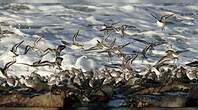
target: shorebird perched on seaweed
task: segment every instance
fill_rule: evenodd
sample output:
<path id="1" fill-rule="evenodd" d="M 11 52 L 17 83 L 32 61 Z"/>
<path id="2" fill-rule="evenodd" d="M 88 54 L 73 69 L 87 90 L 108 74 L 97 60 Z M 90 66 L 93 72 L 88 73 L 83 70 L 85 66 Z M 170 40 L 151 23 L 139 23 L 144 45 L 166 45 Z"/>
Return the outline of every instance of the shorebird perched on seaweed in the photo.
<path id="1" fill-rule="evenodd" d="M 158 21 L 156 23 L 158 27 L 160 27 L 163 31 L 165 28 L 166 24 L 166 20 L 172 16 L 176 14 L 168 14 L 160 16 L 160 18 L 158 18 L 151 13 L 150 13 L 152 17 L 156 19 Z"/>
<path id="2" fill-rule="evenodd" d="M 67 46 L 71 46 L 69 47 L 75 50 L 78 49 L 76 50 L 81 49 L 83 49 L 83 44 L 81 44 L 76 41 L 77 37 L 79 34 L 79 30 L 73 35 L 72 39 L 72 43 L 71 44 L 63 40 L 61 41 L 62 43 L 63 44 Z"/>

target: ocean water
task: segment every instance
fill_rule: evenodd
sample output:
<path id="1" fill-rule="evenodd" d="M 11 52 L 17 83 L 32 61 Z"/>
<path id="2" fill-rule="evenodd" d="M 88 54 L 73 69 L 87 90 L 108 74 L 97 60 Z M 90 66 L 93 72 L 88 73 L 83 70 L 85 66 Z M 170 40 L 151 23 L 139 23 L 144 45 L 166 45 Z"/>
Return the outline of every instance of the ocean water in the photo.
<path id="1" fill-rule="evenodd" d="M 8 62 L 13 60 L 12 53 L 10 53 L 10 49 L 17 43 L 23 40 L 25 41 L 18 48 L 17 53 L 23 53 L 26 45 L 32 45 L 36 38 L 42 37 L 38 43 L 37 48 L 44 50 L 48 48 L 55 48 L 59 45 L 61 40 L 72 42 L 72 37 L 77 30 L 80 30 L 79 35 L 77 38 L 77 42 L 84 45 L 84 48 L 87 49 L 93 46 L 97 43 L 97 40 L 102 41 L 105 32 L 98 31 L 104 28 L 104 24 L 118 23 L 117 25 L 125 24 L 135 26 L 137 29 L 127 30 L 126 35 L 123 39 L 120 34 L 113 33 L 108 39 L 108 42 L 112 42 L 116 37 L 116 44 L 119 45 L 130 42 L 132 43 L 122 50 L 126 53 L 132 53 L 135 51 L 140 51 L 147 45 L 134 40 L 134 38 L 144 40 L 148 42 L 158 42 L 165 41 L 172 45 L 173 50 L 189 50 L 179 55 L 178 65 L 184 65 L 187 63 L 198 59 L 198 13 L 198 0 L 121 0 L 53 0 L 0 0 L 0 14 L 1 30 L 9 30 L 15 33 L 0 37 L 0 66 L 2 67 Z M 82 50 L 75 50 L 67 46 L 60 55 L 63 57 L 62 68 L 65 69 L 70 69 L 73 67 L 84 69 L 89 68 L 100 69 L 103 65 L 113 63 L 121 62 L 117 57 L 113 57 L 110 61 L 106 55 L 95 52 L 85 52 Z M 36 71 L 41 75 L 48 75 L 58 73 L 57 69 L 53 67 L 40 67 L 34 68 L 20 63 L 32 64 L 32 63 L 41 59 L 54 62 L 55 58 L 52 54 L 48 54 L 42 58 L 39 55 L 39 51 L 30 51 L 25 55 L 20 55 L 16 57 L 16 63 L 9 68 L 8 74 L 17 76 L 30 74 L 34 71 Z M 137 58 L 132 65 L 135 68 L 143 67 L 146 65 L 153 65 L 164 53 L 166 45 L 160 45 L 155 48 L 152 55 L 150 55 L 146 61 L 142 61 L 141 58 Z M 155 15 L 157 18 L 164 14 L 170 14 L 174 12 L 174 16 L 167 19 L 167 25 L 163 32 L 156 24 L 156 19 L 153 18 L 151 14 Z M 83 56 L 87 56 L 87 60 L 76 65 L 76 61 Z"/>

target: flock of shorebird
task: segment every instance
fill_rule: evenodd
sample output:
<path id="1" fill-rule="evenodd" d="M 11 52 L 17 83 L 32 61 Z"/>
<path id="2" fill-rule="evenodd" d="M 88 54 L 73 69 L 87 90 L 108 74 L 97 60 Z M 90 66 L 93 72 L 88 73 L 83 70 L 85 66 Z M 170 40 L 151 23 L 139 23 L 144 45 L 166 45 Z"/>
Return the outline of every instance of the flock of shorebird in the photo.
<path id="1" fill-rule="evenodd" d="M 36 38 L 33 45 L 26 45 L 23 54 L 18 53 L 17 49 L 23 44 L 24 40 L 17 43 L 12 47 L 10 51 L 13 55 L 13 60 L 5 64 L 5 66 L 0 68 L 1 72 L 0 77 L 1 78 L 0 83 L 1 86 L 21 87 L 25 87 L 39 90 L 44 88 L 48 89 L 53 86 L 70 85 L 74 85 L 78 87 L 77 84 L 82 86 L 83 82 L 89 80 L 89 87 L 94 88 L 101 84 L 110 83 L 117 83 L 120 81 L 124 80 L 126 81 L 130 79 L 138 76 L 150 78 L 156 78 L 156 80 L 160 80 L 160 78 L 165 77 L 163 73 L 168 71 L 172 68 L 173 75 L 180 77 L 187 76 L 191 80 L 197 80 L 198 76 L 197 72 L 198 62 L 196 61 L 185 65 L 196 68 L 193 70 L 188 70 L 184 68 L 179 68 L 175 67 L 174 63 L 167 63 L 170 61 L 176 62 L 179 58 L 179 54 L 188 50 L 180 51 L 176 51 L 172 49 L 171 44 L 166 48 L 165 53 L 154 65 L 150 66 L 143 71 L 137 71 L 133 69 L 131 65 L 135 59 L 140 56 L 143 60 L 147 58 L 150 51 L 154 50 L 155 47 L 160 45 L 167 44 L 167 42 L 152 42 L 152 43 L 136 38 L 132 38 L 133 40 L 146 44 L 145 48 L 138 52 L 134 52 L 130 54 L 124 52 L 121 50 L 131 44 L 131 42 L 121 45 L 116 45 L 116 38 L 109 42 L 108 40 L 112 32 L 120 33 L 122 38 L 125 38 L 126 34 L 125 31 L 128 29 L 134 29 L 139 30 L 134 26 L 127 25 L 115 26 L 115 23 L 109 25 L 105 24 L 103 29 L 100 30 L 106 35 L 101 41 L 97 39 L 97 43 L 91 47 L 85 49 L 83 44 L 82 44 L 76 40 L 79 34 L 79 30 L 73 35 L 73 39 L 71 43 L 66 41 L 62 40 L 60 45 L 57 46 L 57 48 L 48 48 L 44 50 L 39 49 L 36 45 L 43 37 Z M 8 69 L 17 62 L 16 58 L 21 55 L 26 55 L 30 50 L 41 53 L 41 59 L 31 64 L 25 63 L 19 63 L 17 64 L 26 65 L 32 67 L 37 67 L 48 66 L 56 68 L 61 71 L 59 73 L 44 77 L 37 74 L 37 71 L 32 72 L 30 76 L 21 76 L 20 78 L 8 75 Z M 81 50 L 86 53 L 87 52 L 95 52 L 98 54 L 106 54 L 110 58 L 117 56 L 121 61 L 121 63 L 104 64 L 102 70 L 97 69 L 94 60 L 90 59 L 85 55 L 80 56 L 76 61 L 75 66 L 70 70 L 66 70 L 62 68 L 62 63 L 63 59 L 61 56 L 61 52 L 68 47 L 75 50 Z M 164 31 L 166 24 L 166 19 L 167 19 L 175 14 L 164 15 L 160 17 L 160 19 L 151 14 L 156 20 L 156 24 Z M 49 53 L 53 53 L 55 56 L 55 61 L 42 60 L 42 56 L 43 57 Z M 2 37 L 6 34 L 14 34 L 6 30 L 1 29 L 0 32 Z M 178 72 L 182 69 L 187 72 Z"/>

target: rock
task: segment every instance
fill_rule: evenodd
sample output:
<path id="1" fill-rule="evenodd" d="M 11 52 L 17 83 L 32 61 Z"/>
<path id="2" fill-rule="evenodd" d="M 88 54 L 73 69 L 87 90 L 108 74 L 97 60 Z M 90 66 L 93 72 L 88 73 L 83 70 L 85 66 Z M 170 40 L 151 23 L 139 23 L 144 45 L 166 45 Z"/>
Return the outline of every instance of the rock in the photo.
<path id="1" fill-rule="evenodd" d="M 19 93 L 15 93 L 6 95 L 0 97 L 0 106 L 18 107 L 20 106 L 27 107 L 63 107 L 64 105 L 64 100 L 65 96 L 63 92 L 60 94 L 55 94 L 57 95 L 50 93 L 48 93 L 37 96 L 33 96 L 32 99 L 30 96 L 24 95 L 18 92 Z"/>
<path id="2" fill-rule="evenodd" d="M 5 95 L 0 97 L 0 106 L 7 106 L 11 107 L 18 106 L 26 106 L 30 99 L 30 98 L 27 97 L 20 94 L 12 94 L 8 95 Z"/>
<path id="3" fill-rule="evenodd" d="M 108 102 L 109 100 L 109 98 L 103 91 L 99 90 L 95 90 L 97 91 L 93 91 L 90 95 L 89 98 L 91 103 L 92 102 Z"/>
<path id="4" fill-rule="evenodd" d="M 114 93 L 113 88 L 113 87 L 109 85 L 104 85 L 106 86 L 102 86 L 101 90 L 103 91 L 106 96 L 111 97 L 113 96 L 113 91 Z"/>
<path id="5" fill-rule="evenodd" d="M 186 97 L 171 96 L 163 96 L 160 102 L 160 107 L 185 107 Z"/>
<path id="6" fill-rule="evenodd" d="M 191 86 L 189 93 L 189 97 L 194 99 L 198 100 L 198 84 L 191 84 L 192 88 Z"/>
<path id="7" fill-rule="evenodd" d="M 32 98 L 31 99 L 27 104 L 27 106 L 36 107 L 63 107 L 64 105 L 64 100 L 65 96 L 63 92 L 59 93 L 61 94 L 57 94 L 47 93 L 43 95 L 37 96 L 36 96 Z"/>

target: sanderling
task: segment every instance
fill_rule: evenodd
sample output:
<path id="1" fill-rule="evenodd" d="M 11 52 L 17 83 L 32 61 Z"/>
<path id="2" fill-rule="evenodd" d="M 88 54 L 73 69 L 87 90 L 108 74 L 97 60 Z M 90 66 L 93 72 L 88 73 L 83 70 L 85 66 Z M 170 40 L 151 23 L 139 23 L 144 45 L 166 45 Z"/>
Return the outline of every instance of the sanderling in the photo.
<path id="1" fill-rule="evenodd" d="M 57 87 L 59 85 L 60 81 L 60 77 L 57 75 L 51 75 L 49 79 L 47 84 L 50 86 L 56 85 Z"/>
<path id="2" fill-rule="evenodd" d="M 44 55 L 43 53 L 42 57 L 49 53 L 50 52 L 54 52 L 55 54 L 55 56 L 60 56 L 61 51 L 67 47 L 64 45 L 57 45 L 59 46 L 55 49 L 51 48 L 46 48 L 48 49 L 44 50 Z"/>
<path id="3" fill-rule="evenodd" d="M 172 61 L 173 59 L 175 63 L 175 59 L 178 60 L 179 59 L 178 56 L 179 58 L 179 53 L 173 50 L 171 45 L 169 45 L 166 50 L 165 53 L 165 55 L 160 58 L 155 65 L 157 66 L 159 63 L 159 65 L 162 64 L 167 61 Z"/>
<path id="4" fill-rule="evenodd" d="M 92 80 L 89 81 L 89 86 L 93 88 L 94 89 L 98 89 L 102 86 L 105 79 L 106 78 L 100 78 L 102 79 L 93 77 Z"/>
<path id="5" fill-rule="evenodd" d="M 8 85 L 12 87 L 16 87 L 18 84 L 19 83 L 18 78 L 15 77 L 15 78 L 12 76 L 8 76 L 7 78 L 6 76 L 6 81 Z"/>
<path id="6" fill-rule="evenodd" d="M 114 31 L 115 31 L 115 29 L 114 25 L 118 24 L 120 22 L 115 22 L 117 23 L 105 24 L 104 25 L 105 27 L 99 31 L 104 31 L 104 34 L 109 34 L 109 32 Z"/>
<path id="7" fill-rule="evenodd" d="M 7 30 L 2 30 L 1 25 L 3 24 L 7 26 L 10 24 L 5 24 L 4 22 L 0 22 L 0 35 L 1 37 L 0 38 L 6 37 L 5 34 L 16 34 L 14 32 Z"/>
<path id="8" fill-rule="evenodd" d="M 23 39 L 22 41 L 14 45 L 10 51 L 13 52 L 16 56 L 20 55 L 15 52 L 17 52 L 17 48 L 25 41 Z"/>
<path id="9" fill-rule="evenodd" d="M 140 51 L 142 52 L 135 52 L 141 54 L 142 56 L 142 61 L 145 59 L 147 59 L 147 55 L 146 57 L 147 52 L 152 52 L 153 49 L 154 51 L 154 47 L 168 43 L 164 41 L 165 42 L 150 42 L 143 40 L 135 38 L 131 38 L 134 40 L 140 42 L 144 44 L 146 44 L 146 46 Z"/>
<path id="10" fill-rule="evenodd" d="M 2 77 L 7 78 L 8 77 L 7 72 L 9 67 L 15 63 L 16 63 L 16 60 L 6 63 L 4 67 L 2 67 L 4 68 L 0 67 L 1 74 L 2 72 Z"/>
<path id="11" fill-rule="evenodd" d="M 192 70 L 191 70 L 186 73 L 187 77 L 191 80 L 195 80 L 193 79 L 197 80 L 198 78 L 198 69 L 197 71 L 198 65 L 198 61 L 192 61 L 194 62 L 187 63 L 186 66 L 188 66 L 192 68 Z"/>
<path id="12" fill-rule="evenodd" d="M 6 79 L 0 76 L 0 86 L 5 86 L 7 84 Z"/>
<path id="13" fill-rule="evenodd" d="M 95 50 L 104 49 L 109 47 L 106 43 L 107 38 L 111 35 L 109 34 L 108 36 L 103 38 L 102 41 L 97 40 L 97 41 L 96 45 L 85 50 L 83 51 L 90 51 Z"/>
<path id="14" fill-rule="evenodd" d="M 158 27 L 160 27 L 163 31 L 165 28 L 166 23 L 166 19 L 167 19 L 172 16 L 176 14 L 167 14 L 162 16 L 161 15 L 159 19 L 155 16 L 152 14 L 151 15 L 158 21 L 156 23 Z"/>
<path id="15" fill-rule="evenodd" d="M 102 53 L 107 52 L 109 57 L 111 58 L 112 57 L 112 53 L 117 54 L 117 55 L 122 53 L 122 49 L 130 44 L 130 42 L 122 45 L 115 46 L 115 44 L 116 38 L 115 38 L 110 45 L 109 48 L 106 49 L 102 51 L 97 52 L 100 53 Z"/>
<path id="16" fill-rule="evenodd" d="M 198 78 L 198 72 L 195 68 L 194 70 L 187 71 L 186 76 L 187 74 L 187 77 L 191 80 L 197 80 Z"/>
<path id="17" fill-rule="evenodd" d="M 130 28 L 137 28 L 135 26 L 125 25 L 120 25 L 122 26 L 116 27 L 114 28 L 115 32 L 121 34 L 122 39 L 126 34 L 125 31 Z"/>
<path id="18" fill-rule="evenodd" d="M 138 55 L 134 56 L 133 58 L 133 56 L 127 57 L 129 58 L 124 58 L 122 61 L 122 63 L 117 63 L 109 65 L 104 65 L 106 66 L 115 68 L 119 68 L 121 70 L 126 72 L 127 71 L 131 71 L 129 72 L 133 71 L 133 70 L 130 65 L 131 63 L 132 65 L 132 62 L 136 59 Z"/>
<path id="19" fill-rule="evenodd" d="M 23 54 L 25 55 L 25 53 L 26 55 L 31 48 L 33 51 L 42 51 L 40 49 L 36 47 L 37 43 L 41 40 L 42 37 L 37 37 L 39 38 L 35 39 L 35 42 L 34 40 L 33 45 L 26 45 L 25 49 Z"/>
<path id="20" fill-rule="evenodd" d="M 191 62 L 186 64 L 186 65 L 192 67 L 198 67 L 198 61 L 195 61 Z"/>
<path id="21" fill-rule="evenodd" d="M 79 34 L 79 30 L 73 35 L 72 39 L 72 43 L 68 43 L 68 42 L 63 40 L 60 42 L 64 45 L 68 46 L 72 49 L 76 50 L 83 49 L 83 47 L 84 45 L 77 42 L 76 39 Z"/>
<path id="22" fill-rule="evenodd" d="M 35 78 L 31 77 L 25 78 L 25 76 L 21 76 L 20 80 L 19 78 L 20 83 L 25 85 L 26 87 L 36 90 L 40 91 L 38 90 L 48 89 L 48 87 L 47 83 L 43 82 L 40 80 L 37 79 L 39 78 Z"/>

